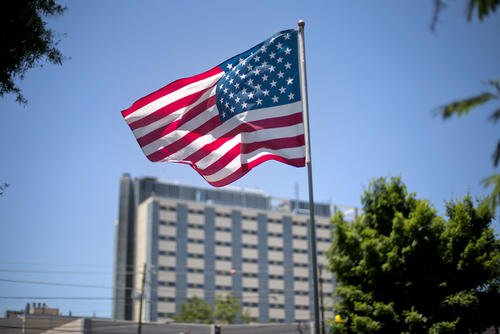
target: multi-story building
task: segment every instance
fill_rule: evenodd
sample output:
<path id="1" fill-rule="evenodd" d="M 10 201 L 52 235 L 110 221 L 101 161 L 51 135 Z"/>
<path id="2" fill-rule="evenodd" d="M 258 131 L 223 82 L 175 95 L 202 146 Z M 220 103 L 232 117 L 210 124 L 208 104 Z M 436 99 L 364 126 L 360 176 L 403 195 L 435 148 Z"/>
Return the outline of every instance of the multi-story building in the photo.
<path id="1" fill-rule="evenodd" d="M 138 178 L 133 180 L 129 175 L 124 175 L 120 182 L 119 218 L 117 223 L 113 315 L 115 319 L 138 320 L 138 298 L 134 299 L 141 291 L 143 273 L 146 278 L 143 320 L 159 321 L 171 318 L 189 298 L 196 296 L 214 304 L 216 296 L 230 294 L 241 301 L 243 307 L 256 322 L 291 322 L 312 319 L 312 294 L 311 281 L 307 202 L 295 200 L 278 200 L 258 191 L 232 189 L 200 188 L 159 181 L 153 178 Z M 330 215 L 339 208 L 328 204 L 315 203 L 318 260 L 318 264 L 326 264 L 324 255 L 330 246 L 331 232 Z M 321 284 L 323 299 L 328 313 L 331 309 L 334 280 L 328 270 L 323 270 Z"/>

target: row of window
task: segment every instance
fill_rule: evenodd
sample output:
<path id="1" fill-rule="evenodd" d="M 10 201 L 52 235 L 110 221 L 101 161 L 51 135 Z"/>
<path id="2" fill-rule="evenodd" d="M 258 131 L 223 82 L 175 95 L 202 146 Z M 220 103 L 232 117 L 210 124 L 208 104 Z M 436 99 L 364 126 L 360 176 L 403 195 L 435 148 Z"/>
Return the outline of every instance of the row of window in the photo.
<path id="1" fill-rule="evenodd" d="M 174 221 L 168 221 L 160 220 L 159 223 L 160 225 L 171 226 L 175 226 L 178 224 Z M 216 226 L 216 230 L 219 231 L 231 232 L 233 230 L 229 227 Z M 330 230 L 330 225 L 326 224 L 317 224 L 316 227 L 318 229 L 325 229 Z M 243 229 L 243 233 L 253 234 L 257 234 L 257 228 L 255 229 Z M 189 227 L 203 229 L 205 225 L 199 224 L 188 224 Z M 268 220 L 267 223 L 270 224 L 276 223 L 281 225 L 283 223 L 278 220 Z M 294 225 L 299 226 L 306 226 L 306 223 L 300 222 L 294 222 Z M 229 214 L 222 214 L 220 216 L 229 217 Z M 241 218 L 245 219 L 245 215 Z M 250 218 L 246 220 L 251 220 Z"/>
<path id="2" fill-rule="evenodd" d="M 225 227 L 217 226 L 214 230 L 221 232 L 227 232 L 231 233 L 232 231 L 231 227 Z M 197 229 L 204 230 L 205 226 L 203 225 L 188 223 L 188 227 L 192 229 Z M 242 234 L 255 235 L 259 234 L 257 230 L 243 229 Z M 282 233 L 274 232 L 268 232 L 265 234 L 269 237 L 276 237 L 281 238 L 283 237 Z M 176 226 L 176 222 L 170 221 L 164 221 L 160 221 L 160 225 L 169 226 Z M 317 237 L 316 241 L 323 242 L 331 242 L 331 237 Z M 300 240 L 307 240 L 307 235 L 293 235 L 293 239 Z"/>
<path id="3" fill-rule="evenodd" d="M 173 242 L 177 240 L 176 236 L 160 235 L 159 238 L 160 240 L 171 241 Z M 204 244 L 206 240 L 200 239 L 188 238 L 188 243 L 199 244 Z M 219 246 L 226 246 L 231 247 L 233 243 L 225 241 L 216 241 L 215 244 Z M 257 249 L 259 245 L 253 244 L 243 244 L 243 248 Z M 283 251 L 283 247 L 269 246 L 267 250 L 279 251 Z M 317 241 L 322 242 L 330 242 L 330 238 L 317 238 Z M 294 239 L 304 240 L 308 239 L 304 236 L 294 236 Z M 307 253 L 307 250 L 298 249 L 294 252 L 303 253 Z"/>
<path id="4" fill-rule="evenodd" d="M 197 268 L 187 268 L 188 273 L 206 274 L 206 270 L 205 269 Z M 242 277 L 247 278 L 258 278 L 260 274 L 256 273 L 252 273 L 244 272 L 243 274 L 242 272 Z M 267 279 L 271 279 L 284 280 L 284 276 L 280 275 L 270 274 Z M 175 272 L 176 268 L 174 267 L 160 266 L 159 269 L 160 270 Z M 223 270 L 217 270 L 215 275 L 223 276 L 228 274 L 228 272 Z M 294 281 L 304 281 L 304 282 L 308 281 L 308 277 L 294 277 Z"/>
<path id="5" fill-rule="evenodd" d="M 159 255 L 176 257 L 176 254 L 174 251 L 170 251 L 160 250 Z M 216 260 L 221 261 L 232 262 L 232 258 L 229 256 L 223 256 L 217 255 L 215 258 Z M 187 256 L 189 258 L 204 259 L 204 254 L 194 253 L 188 253 Z M 244 263 L 252 263 L 257 264 L 259 261 L 255 258 L 243 258 L 242 261 Z M 277 265 L 281 266 L 285 263 L 283 261 L 269 260 L 267 265 Z M 307 249 L 296 249 L 293 253 L 307 254 Z M 308 267 L 308 263 L 295 263 L 294 266 L 297 267 Z M 323 252 L 319 251 L 316 253 L 319 255 L 323 255 Z"/>
<path id="6" fill-rule="evenodd" d="M 257 308 L 259 307 L 259 303 L 253 302 L 243 302 L 243 307 L 250 308 Z M 175 298 L 169 297 L 160 297 L 159 296 L 158 301 L 163 302 L 175 303 Z M 280 309 L 284 309 L 284 304 L 277 303 L 268 304 L 270 308 Z M 167 317 L 171 317 L 175 314 L 171 313 L 168 313 L 158 312 L 158 317 L 162 318 Z M 308 306 L 304 305 L 295 305 L 295 309 L 298 310 L 308 310 L 309 308 Z M 257 320 L 256 318 L 253 320 Z"/>
<path id="7" fill-rule="evenodd" d="M 173 281 L 158 281 L 158 285 L 162 287 L 176 287 L 176 283 Z M 233 286 L 224 285 L 216 285 L 215 289 L 218 291 L 231 291 Z M 199 289 L 203 290 L 205 288 L 204 284 L 188 283 L 187 287 L 191 289 Z M 296 296 L 309 296 L 309 291 L 294 290 L 293 293 Z M 241 290 L 244 292 L 252 292 L 254 293 L 259 292 L 259 289 L 254 287 L 245 287 Z M 269 294 L 283 294 L 285 290 L 281 289 L 268 289 Z"/>

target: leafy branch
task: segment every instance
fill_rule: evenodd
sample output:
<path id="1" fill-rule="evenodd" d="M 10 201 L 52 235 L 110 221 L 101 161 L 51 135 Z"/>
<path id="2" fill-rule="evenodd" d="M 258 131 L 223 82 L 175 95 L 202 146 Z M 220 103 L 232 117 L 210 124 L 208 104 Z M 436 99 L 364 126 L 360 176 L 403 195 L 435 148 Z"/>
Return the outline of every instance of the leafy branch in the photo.
<path id="1" fill-rule="evenodd" d="M 5 183 L 1 184 L 0 185 L 0 196 L 3 196 L 5 191 L 10 185 L 11 184 Z"/>
<path id="2" fill-rule="evenodd" d="M 488 103 L 500 100 L 500 80 L 492 80 L 487 83 L 490 89 L 490 90 L 471 97 L 455 101 L 438 108 L 438 113 L 446 120 L 454 116 L 458 117 L 469 114 L 473 110 Z M 491 209 L 494 214 L 498 205 L 500 205 L 500 174 L 495 174 L 483 180 L 483 185 L 486 187 L 493 187 L 491 194 L 485 199 L 483 203 L 487 204 Z M 493 153 L 492 158 L 494 167 L 498 167 L 500 160 L 500 140 L 499 140 Z M 495 124 L 500 118 L 500 107 L 496 107 L 498 108 L 490 115 L 488 119 Z"/>

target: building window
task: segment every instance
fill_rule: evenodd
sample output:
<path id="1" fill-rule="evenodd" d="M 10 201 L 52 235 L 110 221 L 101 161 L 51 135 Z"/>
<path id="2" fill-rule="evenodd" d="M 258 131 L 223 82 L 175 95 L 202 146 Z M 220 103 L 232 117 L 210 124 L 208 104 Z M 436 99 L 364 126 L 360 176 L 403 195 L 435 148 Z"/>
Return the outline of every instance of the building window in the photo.
<path id="1" fill-rule="evenodd" d="M 308 281 L 308 277 L 295 277 L 294 279 L 295 281 L 306 282 Z"/>
<path id="2" fill-rule="evenodd" d="M 170 256 L 176 256 L 176 253 L 172 251 L 166 251 L 160 250 L 159 253 L 159 255 Z"/>
<path id="3" fill-rule="evenodd" d="M 160 235 L 159 238 L 160 240 L 171 241 L 176 241 L 176 237 L 172 236 Z"/>
<path id="4" fill-rule="evenodd" d="M 163 271 L 175 271 L 176 268 L 175 267 L 165 266 L 160 266 L 159 265 L 158 270 Z"/>
<path id="5" fill-rule="evenodd" d="M 258 277 L 258 274 L 256 273 L 243 273 L 243 277 L 247 277 L 254 278 Z"/>
<path id="6" fill-rule="evenodd" d="M 204 258 L 204 254 L 192 253 L 188 253 L 187 256 L 189 258 L 195 258 L 202 259 Z"/>
<path id="7" fill-rule="evenodd" d="M 169 226 L 176 226 L 176 222 L 172 221 L 165 221 L 161 220 L 159 223 L 160 225 Z"/>
<path id="8" fill-rule="evenodd" d="M 215 245 L 216 244 L 218 246 L 226 246 L 230 247 L 231 246 L 231 242 L 220 241 L 216 241 Z"/>
<path id="9" fill-rule="evenodd" d="M 158 280 L 158 285 L 160 286 L 175 287 L 175 282 L 159 281 Z"/>
<path id="10" fill-rule="evenodd" d="M 258 260 L 256 259 L 247 258 L 243 258 L 243 262 L 248 263 L 258 263 Z"/>
<path id="11" fill-rule="evenodd" d="M 189 238 L 188 241 L 189 243 L 198 244 L 203 244 L 204 242 L 204 240 L 200 239 L 195 239 Z M 175 241 L 175 236 L 174 239 Z"/>
<path id="12" fill-rule="evenodd" d="M 276 275 L 270 274 L 269 277 L 269 279 L 275 279 L 282 280 L 284 279 L 283 275 Z"/>

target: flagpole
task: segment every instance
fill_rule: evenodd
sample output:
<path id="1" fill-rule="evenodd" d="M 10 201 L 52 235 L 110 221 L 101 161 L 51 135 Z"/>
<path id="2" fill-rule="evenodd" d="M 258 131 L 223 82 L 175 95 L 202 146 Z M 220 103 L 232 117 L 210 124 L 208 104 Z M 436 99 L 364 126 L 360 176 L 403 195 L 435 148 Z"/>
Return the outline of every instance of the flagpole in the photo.
<path id="1" fill-rule="evenodd" d="M 310 134 L 308 110 L 307 84 L 306 75 L 305 49 L 304 42 L 304 30 L 305 22 L 302 20 L 298 20 L 298 38 L 299 60 L 300 82 L 300 86 L 302 102 L 303 117 L 305 133 L 306 159 L 306 163 L 308 176 L 309 206 L 309 212 L 310 216 L 309 223 L 309 229 L 311 253 L 311 259 L 310 268 L 312 272 L 313 290 L 314 331 L 315 334 L 320 334 L 320 321 L 319 302 L 318 283 L 316 239 L 316 229 L 314 215 L 314 204 L 313 193 L 312 170 L 310 140 Z"/>

